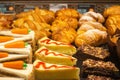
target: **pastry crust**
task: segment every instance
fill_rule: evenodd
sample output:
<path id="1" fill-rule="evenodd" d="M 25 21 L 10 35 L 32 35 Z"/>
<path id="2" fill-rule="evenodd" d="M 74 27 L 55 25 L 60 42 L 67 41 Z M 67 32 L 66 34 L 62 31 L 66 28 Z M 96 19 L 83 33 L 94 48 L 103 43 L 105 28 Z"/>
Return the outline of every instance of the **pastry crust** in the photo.
<path id="1" fill-rule="evenodd" d="M 98 46 L 105 43 L 107 38 L 107 32 L 105 31 L 101 31 L 97 29 L 91 29 L 93 30 L 89 30 L 85 32 L 83 32 L 83 33 L 78 35 L 75 40 L 75 43 L 77 47 L 79 47 L 85 44 L 86 46 L 86 44 L 94 46 Z"/>
<path id="2" fill-rule="evenodd" d="M 81 15 L 77 10 L 68 8 L 63 8 L 65 9 L 61 9 L 57 11 L 56 11 L 55 15 L 56 17 L 61 16 L 66 16 L 79 19 L 79 18 Z"/>
<path id="3" fill-rule="evenodd" d="M 120 30 L 120 15 L 112 15 L 111 17 L 110 15 L 106 21 L 105 26 L 106 24 L 107 30 L 109 35 L 113 35 L 117 33 L 117 30 Z"/>
<path id="4" fill-rule="evenodd" d="M 56 17 L 56 20 L 61 20 L 67 22 L 69 26 L 75 29 L 77 29 L 78 25 L 78 22 L 76 18 L 69 17 L 65 16 L 59 16 L 61 17 Z"/>
<path id="5" fill-rule="evenodd" d="M 72 28 L 63 28 L 62 30 L 58 30 L 58 31 L 52 33 L 52 39 L 57 41 L 64 42 L 69 44 L 73 43 L 77 35 L 75 30 Z"/>
<path id="6" fill-rule="evenodd" d="M 109 7 L 106 9 L 105 9 L 103 13 L 104 17 L 107 17 L 113 15 L 118 15 L 119 14 L 120 16 L 120 5 L 116 5 Z"/>

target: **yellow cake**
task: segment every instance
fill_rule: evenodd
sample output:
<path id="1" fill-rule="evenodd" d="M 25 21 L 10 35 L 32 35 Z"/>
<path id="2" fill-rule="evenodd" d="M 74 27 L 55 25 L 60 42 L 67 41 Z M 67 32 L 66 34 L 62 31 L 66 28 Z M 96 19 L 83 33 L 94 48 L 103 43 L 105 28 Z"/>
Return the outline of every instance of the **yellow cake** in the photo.
<path id="1" fill-rule="evenodd" d="M 39 48 L 35 53 L 35 56 L 36 58 L 41 60 L 42 61 L 49 63 L 57 64 L 66 65 L 72 66 L 76 64 L 77 59 L 71 56 L 57 52 L 50 50 L 49 49 L 45 47 L 43 47 Z"/>
<path id="2" fill-rule="evenodd" d="M 76 49 L 73 45 L 64 43 L 63 42 L 59 42 L 48 38 L 49 37 L 44 37 L 42 38 L 38 41 L 38 43 L 39 47 L 44 46 L 51 50 L 61 53 L 69 55 L 72 55 L 76 53 Z"/>
<path id="3" fill-rule="evenodd" d="M 43 62 L 39 60 L 36 60 L 33 64 L 34 69 L 35 73 L 35 80 L 79 80 L 79 77 L 80 69 L 76 67 L 69 66 L 63 65 L 51 64 Z"/>

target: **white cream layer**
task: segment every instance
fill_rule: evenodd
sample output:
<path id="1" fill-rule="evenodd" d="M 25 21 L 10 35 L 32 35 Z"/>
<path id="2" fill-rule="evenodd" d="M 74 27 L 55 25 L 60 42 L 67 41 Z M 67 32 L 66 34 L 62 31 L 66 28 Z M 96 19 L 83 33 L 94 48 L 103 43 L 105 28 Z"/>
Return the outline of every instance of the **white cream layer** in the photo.
<path id="1" fill-rule="evenodd" d="M 0 62 L 11 60 L 15 59 L 13 60 L 18 59 L 28 58 L 28 55 L 16 54 L 9 54 L 8 57 L 2 58 L 0 58 Z"/>
<path id="2" fill-rule="evenodd" d="M 0 35 L 10 36 L 17 37 L 31 37 L 31 39 L 34 35 L 34 31 L 30 31 L 29 34 L 15 34 L 13 33 L 9 30 L 1 30 L 0 33 Z"/>
<path id="3" fill-rule="evenodd" d="M 21 78 L 25 78 L 25 80 L 29 80 L 27 79 L 31 80 L 28 78 L 32 75 L 30 74 L 33 73 L 33 65 L 31 64 L 27 64 L 27 65 L 26 69 L 18 70 L 19 69 L 14 69 L 3 67 L 3 64 L 1 62 L 0 66 L 0 70 L 3 72 L 11 74 L 16 75 Z"/>

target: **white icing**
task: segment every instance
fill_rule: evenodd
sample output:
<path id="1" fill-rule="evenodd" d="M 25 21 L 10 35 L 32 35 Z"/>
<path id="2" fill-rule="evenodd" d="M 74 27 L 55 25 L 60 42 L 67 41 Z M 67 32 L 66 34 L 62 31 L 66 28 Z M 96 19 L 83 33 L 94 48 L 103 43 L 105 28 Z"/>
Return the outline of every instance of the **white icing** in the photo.
<path id="1" fill-rule="evenodd" d="M 3 67 L 3 64 L 1 62 L 0 66 L 0 70 L 3 72 L 7 73 L 14 74 L 22 78 L 26 78 L 24 79 L 26 80 L 30 79 L 28 78 L 31 77 L 31 73 L 33 72 L 33 65 L 31 64 L 27 64 L 27 65 L 26 69 L 22 69 L 18 70 L 20 69 L 15 69 Z"/>
<path id="2" fill-rule="evenodd" d="M 16 54 L 8 54 L 8 57 L 2 58 L 0 58 L 0 62 L 5 61 L 16 59 L 27 58 L 28 58 L 28 55 Z"/>
<path id="3" fill-rule="evenodd" d="M 15 34 L 13 33 L 9 30 L 4 30 L 2 31 L 1 29 L 0 34 L 1 35 L 3 35 L 16 37 L 28 37 L 32 38 L 34 35 L 34 31 L 30 31 L 29 34 Z"/>
<path id="4" fill-rule="evenodd" d="M 86 16 L 82 16 L 79 21 L 85 20 L 86 21 L 95 21 L 95 19 L 89 16 L 85 15 Z"/>
<path id="5" fill-rule="evenodd" d="M 42 66 L 38 66 L 40 67 L 38 68 L 34 67 L 38 64 L 38 62 L 41 62 L 43 61 L 37 60 L 36 61 L 35 60 L 33 64 L 34 68 L 36 69 L 39 70 L 46 70 L 46 69 Z M 66 67 L 58 68 L 54 68 L 54 67 L 47 69 L 48 70 L 55 70 L 64 69 L 73 69 L 77 67 L 68 66 L 67 67 L 67 68 Z M 53 65 L 60 66 L 58 67 L 62 66 L 66 66 L 66 65 L 51 64 L 47 63 L 43 62 L 44 63 L 45 63 L 46 67 L 48 67 Z"/>

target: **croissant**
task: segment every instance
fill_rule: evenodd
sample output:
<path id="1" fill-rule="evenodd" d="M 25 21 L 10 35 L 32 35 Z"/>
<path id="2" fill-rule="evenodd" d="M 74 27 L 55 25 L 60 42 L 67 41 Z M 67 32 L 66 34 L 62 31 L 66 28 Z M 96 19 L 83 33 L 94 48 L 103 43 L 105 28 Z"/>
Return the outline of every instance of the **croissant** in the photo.
<path id="1" fill-rule="evenodd" d="M 108 33 L 109 35 L 113 35 L 119 33 L 120 31 L 120 15 L 111 15 L 113 16 L 109 16 L 106 21 L 105 25 L 107 28 Z"/>
<path id="2" fill-rule="evenodd" d="M 77 10 L 68 8 L 62 8 L 64 9 L 59 9 L 61 10 L 56 11 L 55 15 L 56 17 L 61 16 L 66 16 L 74 18 L 79 19 L 79 18 L 81 15 Z"/>
<path id="3" fill-rule="evenodd" d="M 55 18 L 57 19 L 55 20 L 61 20 L 67 22 L 69 26 L 75 29 L 77 29 L 78 26 L 78 22 L 76 18 L 69 17 L 65 16 L 60 16 Z"/>
<path id="4" fill-rule="evenodd" d="M 103 18 L 102 14 L 91 11 L 84 13 L 79 20 L 79 23 L 80 25 L 85 22 L 90 21 L 102 23 L 105 21 L 104 16 Z"/>
<path id="5" fill-rule="evenodd" d="M 98 46 L 105 43 L 107 39 L 107 32 L 105 31 L 101 31 L 97 29 L 91 29 L 93 30 L 89 30 L 85 32 L 84 31 L 82 32 L 81 30 L 82 33 L 78 35 L 77 36 L 75 40 L 75 44 L 78 48 L 79 47 L 83 45 L 86 44 L 94 46 Z"/>
<path id="6" fill-rule="evenodd" d="M 45 21 L 45 22 L 50 24 L 54 21 L 55 17 L 55 13 L 54 12 L 50 10 L 40 9 L 37 7 L 35 8 L 35 12 L 39 17 L 40 19 L 40 17 L 44 19 Z"/>
<path id="7" fill-rule="evenodd" d="M 75 30 L 72 28 L 63 28 L 62 30 L 58 30 L 58 31 L 52 33 L 52 39 L 57 41 L 64 42 L 70 44 L 74 42 L 76 35 L 77 35 Z"/>
<path id="8" fill-rule="evenodd" d="M 77 33 L 79 33 L 79 31 L 82 31 L 80 30 L 85 31 L 92 29 L 98 29 L 102 31 L 107 31 L 107 30 L 102 24 L 98 22 L 88 21 L 89 22 L 85 22 L 77 29 Z"/>
<path id="9" fill-rule="evenodd" d="M 60 20 L 56 20 L 52 23 L 51 30 L 52 32 L 57 31 L 66 27 L 66 28 L 70 28 L 70 27 L 67 22 Z"/>
<path id="10" fill-rule="evenodd" d="M 116 5 L 109 7 L 106 9 L 105 9 L 103 13 L 104 17 L 107 17 L 113 15 L 120 15 L 120 5 Z"/>

